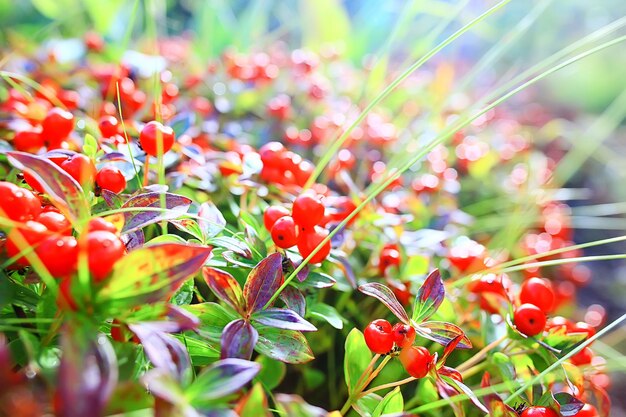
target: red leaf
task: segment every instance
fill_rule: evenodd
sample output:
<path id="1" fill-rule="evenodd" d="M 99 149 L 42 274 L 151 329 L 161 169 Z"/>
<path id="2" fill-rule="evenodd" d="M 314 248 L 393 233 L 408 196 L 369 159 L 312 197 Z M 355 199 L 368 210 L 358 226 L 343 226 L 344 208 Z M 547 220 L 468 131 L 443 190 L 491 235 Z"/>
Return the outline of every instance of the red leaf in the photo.
<path id="1" fill-rule="evenodd" d="M 379 283 L 368 283 L 358 287 L 359 291 L 369 296 L 376 298 L 388 307 L 395 316 L 405 324 L 409 324 L 409 317 L 401 304 L 397 299 L 393 291 L 384 285 Z"/>
<path id="2" fill-rule="evenodd" d="M 124 203 L 121 208 L 160 208 L 163 206 L 167 211 L 142 211 L 124 212 L 125 222 L 122 232 L 127 233 L 140 229 L 150 224 L 154 224 L 163 220 L 174 219 L 186 213 L 193 200 L 186 197 L 174 194 L 154 192 L 150 192 L 133 196 Z"/>
<path id="3" fill-rule="evenodd" d="M 253 269 L 248 276 L 243 291 L 243 295 L 246 301 L 248 313 L 253 313 L 262 309 L 282 284 L 284 280 L 282 266 L 282 255 L 279 253 L 274 253 L 261 261 Z"/>
<path id="4" fill-rule="evenodd" d="M 438 309 L 445 297 L 445 289 L 439 270 L 435 268 L 426 279 L 418 291 L 415 301 L 413 316 L 413 320 L 418 323 L 428 320 Z"/>
<path id="5" fill-rule="evenodd" d="M 445 346 L 445 348 L 441 357 L 438 362 L 438 367 L 440 367 L 444 365 L 447 358 L 454 350 L 464 337 L 464 334 L 460 334 L 453 339 L 448 343 Z"/>
<path id="6" fill-rule="evenodd" d="M 216 297 L 230 305 L 230 306 L 241 314 L 244 315 L 246 311 L 246 305 L 240 285 L 232 275 L 227 272 L 215 268 L 205 267 L 203 270 L 203 276 L 207 284 Z"/>

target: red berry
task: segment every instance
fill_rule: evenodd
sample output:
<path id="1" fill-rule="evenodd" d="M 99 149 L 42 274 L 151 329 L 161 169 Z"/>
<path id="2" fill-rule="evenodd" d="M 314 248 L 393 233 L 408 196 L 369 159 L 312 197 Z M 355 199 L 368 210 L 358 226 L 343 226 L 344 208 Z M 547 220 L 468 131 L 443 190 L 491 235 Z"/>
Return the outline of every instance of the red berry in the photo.
<path id="1" fill-rule="evenodd" d="M 592 405 L 588 403 L 586 403 L 578 412 L 575 416 L 578 417 L 599 417 L 599 414 L 597 408 Z"/>
<path id="2" fill-rule="evenodd" d="M 284 249 L 290 248 L 294 246 L 298 243 L 298 230 L 291 216 L 285 216 L 277 220 L 274 224 L 271 230 L 271 235 L 272 239 L 277 246 Z"/>
<path id="3" fill-rule="evenodd" d="M 395 344 L 401 348 L 405 348 L 412 345 L 416 337 L 416 333 L 413 327 L 403 324 L 399 323 L 394 325 L 392 330 Z"/>
<path id="4" fill-rule="evenodd" d="M 88 232 L 87 239 L 88 261 L 89 269 L 96 282 L 103 281 L 110 273 L 113 269 L 116 262 L 124 255 L 125 247 L 120 238 L 111 232 L 103 231 Z"/>
<path id="5" fill-rule="evenodd" d="M 41 212 L 41 204 L 39 199 L 30 191 L 26 189 L 9 182 L 0 181 L 0 216 L 19 222 L 23 222 L 32 219 Z"/>
<path id="6" fill-rule="evenodd" d="M 365 329 L 364 334 L 365 341 L 368 347 L 373 353 L 380 354 L 387 354 L 393 349 L 394 338 L 391 325 L 388 321 L 381 319 L 372 321 Z"/>
<path id="7" fill-rule="evenodd" d="M 593 337 L 596 333 L 595 329 L 592 326 L 585 322 L 578 322 L 571 328 L 571 332 L 580 333 L 587 333 L 587 339 Z"/>
<path id="8" fill-rule="evenodd" d="M 497 314 L 499 311 L 498 305 L 494 305 L 494 299 L 499 301 L 503 300 L 507 300 L 507 289 L 510 283 L 510 281 L 506 275 L 486 274 L 479 279 L 471 282 L 469 288 L 471 292 L 479 295 L 480 299 L 480 308 L 492 314 Z"/>
<path id="9" fill-rule="evenodd" d="M 123 191 L 126 187 L 126 180 L 124 176 L 121 171 L 117 167 L 109 166 L 105 166 L 97 173 L 96 178 L 96 182 L 98 186 L 102 189 L 110 191 L 117 194 Z"/>
<path id="10" fill-rule="evenodd" d="M 296 198 L 293 204 L 292 213 L 295 223 L 304 228 L 311 228 L 320 223 L 324 216 L 324 206 L 321 202 L 319 197 L 310 192 L 305 192 Z"/>
<path id="11" fill-rule="evenodd" d="M 99 128 L 101 133 L 104 138 L 109 138 L 118 134 L 120 126 L 117 118 L 113 116 L 109 115 L 105 115 L 100 118 L 99 123 Z"/>
<path id="12" fill-rule="evenodd" d="M 555 302 L 555 294 L 549 281 L 541 278 L 534 277 L 525 281 L 522 285 L 520 291 L 520 301 L 522 304 L 529 303 L 539 307 L 545 314 L 549 313 L 553 310 Z"/>
<path id="13" fill-rule="evenodd" d="M 264 167 L 271 168 L 275 168 L 279 166 L 281 162 L 281 157 L 282 153 L 286 151 L 285 147 L 279 142 L 268 142 L 259 149 L 259 154 L 263 163 Z"/>
<path id="14" fill-rule="evenodd" d="M 388 268 L 393 266 L 398 267 L 401 261 L 401 256 L 399 251 L 394 247 L 385 247 L 381 252 L 379 262 L 379 271 L 380 275 L 384 276 Z"/>
<path id="15" fill-rule="evenodd" d="M 61 163 L 61 168 L 76 180 L 82 186 L 89 186 L 93 183 L 96 172 L 96 168 L 92 160 L 84 154 L 74 154 Z"/>
<path id="16" fill-rule="evenodd" d="M 45 193 L 45 191 L 43 187 L 32 175 L 25 171 L 23 171 L 23 173 L 24 181 L 35 191 L 39 193 Z"/>
<path id="17" fill-rule="evenodd" d="M 39 151 L 44 145 L 44 141 L 40 133 L 32 130 L 27 130 L 25 131 L 16 132 L 16 133 L 13 139 L 13 145 L 16 150 L 26 152 L 35 153 Z"/>
<path id="18" fill-rule="evenodd" d="M 27 222 L 11 230 L 7 235 L 6 250 L 8 257 L 11 258 L 15 256 L 28 247 L 35 247 L 49 235 L 49 233 L 45 226 L 40 223 L 33 221 L 27 221 Z M 24 257 L 20 257 L 15 263 L 20 266 L 28 266 L 29 264 L 28 260 Z"/>
<path id="19" fill-rule="evenodd" d="M 69 136 L 74 127 L 74 117 L 72 113 L 57 107 L 50 109 L 42 123 L 42 136 L 44 140 L 51 144 L 57 144 Z"/>
<path id="20" fill-rule="evenodd" d="M 173 130 L 170 126 L 165 126 L 159 122 L 155 121 L 148 122 L 142 130 L 139 138 L 141 146 L 146 153 L 151 156 L 159 156 L 159 142 L 162 142 L 161 150 L 163 154 L 169 151 L 173 146 L 175 139 L 175 135 Z"/>
<path id="21" fill-rule="evenodd" d="M 319 227 L 317 227 L 312 231 L 301 232 L 297 246 L 300 253 L 303 258 L 307 258 L 313 251 L 328 235 L 328 230 Z M 331 244 L 328 240 L 311 259 L 309 263 L 319 263 L 325 260 L 329 254 L 331 249 Z"/>
<path id="22" fill-rule="evenodd" d="M 265 228 L 269 231 L 271 231 L 273 227 L 277 220 L 283 217 L 291 215 L 290 214 L 289 210 L 281 206 L 270 206 L 264 213 L 263 219 Z"/>
<path id="23" fill-rule="evenodd" d="M 59 287 L 59 292 L 57 300 L 57 306 L 62 310 L 78 311 L 78 306 L 75 300 L 71 291 L 72 281 L 72 277 L 66 277 L 60 280 Z"/>
<path id="24" fill-rule="evenodd" d="M 88 232 L 101 231 L 106 231 L 111 233 L 116 234 L 118 230 L 113 224 L 107 221 L 101 217 L 94 217 L 89 220 L 87 228 Z"/>
<path id="25" fill-rule="evenodd" d="M 400 361 L 407 372 L 412 376 L 416 378 L 422 378 L 427 375 L 432 365 L 432 356 L 426 348 L 419 346 L 410 346 L 401 350 L 399 357 Z"/>
<path id="26" fill-rule="evenodd" d="M 519 417 L 559 417 L 559 414 L 557 412 L 550 408 L 539 406 L 532 406 L 525 409 Z"/>
<path id="27" fill-rule="evenodd" d="M 36 221 L 42 224 L 51 232 L 58 233 L 64 235 L 71 235 L 72 231 L 71 224 L 65 216 L 58 212 L 54 211 L 44 211 L 35 218 Z"/>
<path id="28" fill-rule="evenodd" d="M 538 307 L 532 304 L 523 304 L 515 309 L 513 322 L 518 331 L 527 336 L 534 336 L 540 334 L 545 328 L 547 319 L 545 313 Z"/>
<path id="29" fill-rule="evenodd" d="M 78 247 L 76 239 L 72 236 L 64 236 L 60 237 L 51 237 L 44 240 L 37 249 L 36 252 L 40 260 L 46 267 L 51 275 L 57 278 L 65 277 L 75 272 L 77 266 L 78 254 Z"/>
<path id="30" fill-rule="evenodd" d="M 591 364 L 594 355 L 592 350 L 588 347 L 586 347 L 570 358 L 571 363 L 577 366 L 582 366 Z"/>

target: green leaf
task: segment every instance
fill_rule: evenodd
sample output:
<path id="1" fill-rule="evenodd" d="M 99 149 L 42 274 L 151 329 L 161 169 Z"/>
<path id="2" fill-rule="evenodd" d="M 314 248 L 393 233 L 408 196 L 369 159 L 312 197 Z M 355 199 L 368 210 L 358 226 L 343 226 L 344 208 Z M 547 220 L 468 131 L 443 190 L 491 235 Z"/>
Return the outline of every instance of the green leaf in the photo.
<path id="1" fill-rule="evenodd" d="M 260 383 L 256 383 L 252 389 L 240 403 L 239 406 L 238 413 L 240 417 L 255 417 L 264 415 L 267 416 L 272 416 L 267 409 L 268 407 L 267 399 Z"/>
<path id="2" fill-rule="evenodd" d="M 35 310 L 37 308 L 37 304 L 40 297 L 31 289 L 14 281 L 8 277 L 2 272 L 0 272 L 0 311 L 5 305 L 12 304 L 31 310 Z"/>
<path id="3" fill-rule="evenodd" d="M 588 333 L 568 333 L 564 326 L 551 329 L 549 333 L 543 340 L 546 344 L 552 347 L 561 351 L 567 351 L 571 349 L 579 343 L 586 339 Z"/>
<path id="4" fill-rule="evenodd" d="M 309 311 L 309 315 L 326 321 L 333 327 L 340 330 L 343 328 L 344 318 L 339 314 L 335 308 L 329 305 L 322 303 L 317 303 L 310 306 Z"/>
<path id="5" fill-rule="evenodd" d="M 286 372 L 286 366 L 283 362 L 275 360 L 263 355 L 259 355 L 255 361 L 261 365 L 261 370 L 255 379 L 255 381 L 261 382 L 267 390 L 272 390 L 280 384 L 285 376 Z"/>
<path id="6" fill-rule="evenodd" d="M 180 335 L 178 338 L 185 346 L 192 362 L 193 366 L 205 366 L 215 362 L 220 358 L 220 349 L 210 344 L 204 339 L 200 339 L 198 335 L 188 334 L 186 335 Z"/>
<path id="7" fill-rule="evenodd" d="M 350 20 L 347 12 L 339 0 L 301 0 L 301 7 L 300 16 L 304 17 L 301 26 L 303 33 L 304 41 L 304 45 L 308 48 L 319 51 L 325 44 L 337 42 L 344 42 L 350 38 Z"/>
<path id="8" fill-rule="evenodd" d="M 257 344 L 255 348 L 256 351 L 269 357 L 283 362 L 295 364 L 305 363 L 311 361 L 314 357 L 306 339 L 300 332 L 291 330 L 278 329 L 266 327 L 258 327 L 259 336 Z"/>
<path id="9" fill-rule="evenodd" d="M 397 387 L 390 392 L 384 397 L 382 402 L 377 406 L 372 415 L 374 417 L 379 417 L 386 414 L 400 413 L 403 411 L 404 405 L 403 397 L 399 387 Z"/>
<path id="10" fill-rule="evenodd" d="M 356 328 L 349 333 L 345 343 L 344 372 L 346 384 L 351 395 L 357 389 L 356 384 L 363 373 L 366 369 L 372 358 L 372 354 L 367 346 L 363 334 Z"/>
<path id="11" fill-rule="evenodd" d="M 358 399 L 353 405 L 354 410 L 362 417 L 371 417 L 373 414 L 376 407 L 382 402 L 382 397 L 375 393 L 372 393 Z"/>
<path id="12" fill-rule="evenodd" d="M 232 321 L 239 317 L 230 312 L 220 305 L 212 302 L 207 303 L 203 303 L 185 306 L 185 309 L 198 317 L 201 323 L 198 330 L 199 335 L 213 342 L 219 342 L 221 338 L 222 332 L 225 326 Z"/>
<path id="13" fill-rule="evenodd" d="M 178 291 L 174 294 L 170 300 L 172 304 L 181 306 L 190 304 L 193 298 L 194 284 L 194 279 L 190 279 L 185 281 Z"/>
<path id="14" fill-rule="evenodd" d="M 83 149 L 83 153 L 87 156 L 93 159 L 94 159 L 98 150 L 98 143 L 94 136 L 90 134 L 86 134 L 84 140 Z"/>

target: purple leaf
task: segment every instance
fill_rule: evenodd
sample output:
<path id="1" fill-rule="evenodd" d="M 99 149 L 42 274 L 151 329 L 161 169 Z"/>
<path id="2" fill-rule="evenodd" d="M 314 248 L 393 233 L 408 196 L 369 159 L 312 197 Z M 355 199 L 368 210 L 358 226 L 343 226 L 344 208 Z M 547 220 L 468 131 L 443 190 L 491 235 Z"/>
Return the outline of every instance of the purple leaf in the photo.
<path id="1" fill-rule="evenodd" d="M 124 212 L 125 222 L 122 232 L 127 233 L 140 229 L 148 225 L 156 223 L 165 220 L 174 219 L 186 213 L 192 201 L 186 197 L 169 193 L 165 193 L 163 207 L 168 211 L 140 211 Z M 140 194 L 132 197 L 123 204 L 121 208 L 162 208 L 161 201 L 163 194 L 155 192 Z"/>
<path id="2" fill-rule="evenodd" d="M 156 368 L 149 371 L 141 377 L 141 380 L 152 395 L 172 405 L 183 404 L 186 402 L 184 393 L 181 389 L 179 382 L 169 373 L 165 370 L 160 368 Z"/>
<path id="3" fill-rule="evenodd" d="M 282 256 L 280 253 L 274 253 L 261 261 L 253 269 L 248 276 L 243 291 L 243 295 L 246 301 L 248 312 L 253 313 L 262 309 L 283 283 Z"/>
<path id="4" fill-rule="evenodd" d="M 252 325 L 241 318 L 230 323 L 223 329 L 223 333 L 221 339 L 221 358 L 231 358 L 250 359 L 251 356 L 258 339 L 258 332 Z"/>
<path id="5" fill-rule="evenodd" d="M 264 328 L 259 335 L 259 339 L 256 347 L 256 351 L 273 359 L 288 363 L 296 364 L 305 363 L 311 361 L 314 357 L 306 339 L 301 333 L 297 331 L 268 328 Z"/>
<path id="6" fill-rule="evenodd" d="M 283 274 L 287 275 L 291 274 L 300 264 L 300 262 L 296 263 L 289 258 L 285 258 L 283 262 Z M 307 278 L 309 274 L 310 270 L 308 263 L 297 273 L 296 277 L 299 282 L 304 282 Z"/>
<path id="7" fill-rule="evenodd" d="M 139 248 L 143 246 L 145 242 L 145 236 L 142 230 L 135 230 L 135 231 L 128 233 L 122 235 L 121 238 L 125 245 L 127 250 L 131 250 Z"/>
<path id="8" fill-rule="evenodd" d="M 460 394 L 465 394 L 474 405 L 480 410 L 484 413 L 489 413 L 489 410 L 480 401 L 470 388 L 465 385 L 461 382 L 454 379 L 446 376 L 440 377 L 450 386 L 451 386 Z"/>
<path id="9" fill-rule="evenodd" d="M 439 270 L 435 269 L 426 279 L 425 281 L 418 291 L 415 301 L 415 304 L 413 314 L 413 320 L 418 323 L 428 320 L 437 310 L 445 297 L 445 289 Z"/>
<path id="10" fill-rule="evenodd" d="M 246 309 L 246 304 L 244 299 L 242 290 L 239 284 L 233 276 L 227 272 L 215 268 L 205 267 L 203 270 L 203 276 L 207 284 L 216 297 L 230 306 L 244 316 Z"/>
<path id="11" fill-rule="evenodd" d="M 453 340 L 460 335 L 462 336 L 456 347 L 462 349 L 468 349 L 472 347 L 471 341 L 465 335 L 462 329 L 453 324 L 445 322 L 430 321 L 422 323 L 415 328 L 416 332 L 423 337 L 434 341 L 444 346 L 446 346 Z"/>
<path id="12" fill-rule="evenodd" d="M 289 416 L 316 417 L 326 417 L 330 414 L 326 410 L 306 403 L 300 396 L 296 395 L 279 393 L 274 396 L 277 403 L 284 412 L 284 415 Z"/>
<path id="13" fill-rule="evenodd" d="M 26 172 L 32 176 L 42 187 L 52 202 L 65 216 L 74 221 L 78 219 L 88 217 L 90 213 L 90 209 L 83 190 L 77 181 L 55 164 L 48 159 L 22 152 L 7 152 L 8 161 L 16 168 Z"/>
<path id="14" fill-rule="evenodd" d="M 379 283 L 368 283 L 358 287 L 359 291 L 369 296 L 376 298 L 388 307 L 395 316 L 404 324 L 409 324 L 409 317 L 401 304 L 397 299 L 393 291 L 384 285 Z"/>
<path id="15" fill-rule="evenodd" d="M 167 299 L 176 292 L 185 281 L 196 274 L 203 265 L 212 248 L 194 245 L 177 243 L 163 243 L 144 247 L 130 252 L 116 263 L 111 276 L 99 293 L 100 301 L 108 300 L 114 303 L 133 306 Z"/>
<path id="16" fill-rule="evenodd" d="M 306 301 L 304 295 L 296 287 L 288 286 L 281 292 L 280 297 L 288 308 L 296 312 L 298 315 L 303 316 L 305 315 L 306 307 Z"/>
<path id="17" fill-rule="evenodd" d="M 124 204 L 124 200 L 123 197 L 118 194 L 117 194 L 105 189 L 101 190 L 101 195 L 109 207 L 116 209 L 120 208 Z"/>
<path id="18" fill-rule="evenodd" d="M 163 370 L 174 376 L 177 380 L 182 382 L 187 375 L 190 368 L 190 359 L 184 345 L 177 339 L 167 333 L 170 329 L 167 324 L 177 325 L 172 322 L 144 322 L 140 323 L 128 324 L 129 329 L 135 334 L 142 344 L 145 354 L 154 366 Z"/>
<path id="19" fill-rule="evenodd" d="M 104 415 L 104 410 L 117 382 L 118 370 L 114 351 L 107 337 L 98 334 L 97 340 L 91 339 L 79 329 L 68 328 L 63 333 L 61 339 L 61 350 L 63 354 L 58 371 L 56 415 L 63 417 L 81 417 L 87 415 L 97 417 Z"/>
<path id="20" fill-rule="evenodd" d="M 435 379 L 435 383 L 438 392 L 440 396 L 444 399 L 448 399 L 458 394 L 457 390 L 445 381 L 438 375 Z M 454 411 L 455 417 L 464 417 L 465 413 L 464 409 L 461 403 L 457 402 L 450 402 L 450 406 Z"/>
<path id="21" fill-rule="evenodd" d="M 186 310 L 173 304 L 167 304 L 167 317 L 174 322 L 180 327 L 178 331 L 197 330 L 200 325 L 200 321 L 198 317 Z"/>
<path id="22" fill-rule="evenodd" d="M 344 275 L 352 288 L 357 288 L 357 282 L 352 268 L 350 264 L 346 258 L 342 256 L 335 256 L 334 258 L 338 261 L 337 264 L 344 274 Z"/>
<path id="23" fill-rule="evenodd" d="M 212 203 L 206 202 L 201 204 L 198 213 L 199 218 L 198 223 L 206 239 L 215 237 L 217 235 L 226 227 L 226 221 L 219 209 Z"/>
<path id="24" fill-rule="evenodd" d="M 317 331 L 316 327 L 304 319 L 296 313 L 288 309 L 270 308 L 265 310 L 259 311 L 252 315 L 252 318 L 255 322 L 265 326 L 282 329 L 302 331 Z"/>
<path id="25" fill-rule="evenodd" d="M 219 361 L 206 368 L 203 372 L 198 375 L 194 381 L 188 388 L 186 392 L 191 395 L 196 394 L 193 399 L 211 400 L 218 399 L 234 393 L 238 391 L 252 380 L 257 375 L 261 368 L 260 364 L 246 360 L 234 358 L 227 358 Z"/>
<path id="26" fill-rule="evenodd" d="M 570 394 L 564 392 L 553 394 L 554 400 L 558 403 L 560 414 L 564 417 L 569 417 L 574 416 L 583 408 L 585 404 Z"/>

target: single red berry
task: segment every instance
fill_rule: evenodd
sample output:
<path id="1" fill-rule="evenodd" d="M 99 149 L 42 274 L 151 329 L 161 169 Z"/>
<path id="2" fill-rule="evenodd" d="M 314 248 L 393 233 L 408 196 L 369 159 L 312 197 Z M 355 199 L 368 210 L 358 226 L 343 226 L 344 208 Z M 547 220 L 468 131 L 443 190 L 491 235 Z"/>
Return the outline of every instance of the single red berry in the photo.
<path id="1" fill-rule="evenodd" d="M 401 255 L 397 248 L 393 247 L 385 247 L 381 252 L 379 260 L 379 271 L 380 275 L 385 276 L 386 271 L 390 267 L 399 267 L 401 260 Z"/>
<path id="2" fill-rule="evenodd" d="M 59 212 L 53 211 L 48 210 L 41 213 L 34 220 L 42 224 L 51 232 L 69 236 L 72 234 L 72 228 L 71 224 L 67 218 Z"/>
<path id="3" fill-rule="evenodd" d="M 117 167 L 109 166 L 105 166 L 97 173 L 96 178 L 96 183 L 101 189 L 110 191 L 117 194 L 123 191 L 126 187 L 126 180 L 122 172 Z"/>
<path id="4" fill-rule="evenodd" d="M 316 226 L 313 231 L 309 231 L 301 232 L 299 237 L 297 246 L 300 253 L 303 258 L 307 258 L 313 251 L 328 235 L 329 232 L 325 229 Z M 311 259 L 309 262 L 314 264 L 316 263 L 320 263 L 326 259 L 330 252 L 331 248 L 331 244 L 328 240 Z"/>
<path id="5" fill-rule="evenodd" d="M 575 416 L 578 417 L 599 417 L 599 413 L 597 409 L 592 405 L 588 403 L 586 403 L 578 412 Z"/>
<path id="6" fill-rule="evenodd" d="M 45 193 L 45 191 L 42 185 L 30 174 L 26 171 L 23 171 L 23 177 L 25 182 L 35 191 L 39 193 Z"/>
<path id="7" fill-rule="evenodd" d="M 541 406 L 532 406 L 525 409 L 519 417 L 559 417 L 559 414 L 555 411 L 553 409 Z"/>
<path id="8" fill-rule="evenodd" d="M 118 231 L 114 224 L 111 223 L 101 217 L 94 217 L 89 220 L 87 227 L 88 232 L 101 231 L 106 231 L 115 234 L 117 234 Z"/>
<path id="9" fill-rule="evenodd" d="M 74 117 L 72 113 L 57 107 L 56 107 L 49 110 L 45 118 L 42 123 L 42 136 L 44 140 L 51 144 L 57 144 L 69 136 L 74 127 Z"/>
<path id="10" fill-rule="evenodd" d="M 269 142 L 259 148 L 259 154 L 263 163 L 264 167 L 270 168 L 274 168 L 278 167 L 281 163 L 281 157 L 282 153 L 286 151 L 285 147 L 282 143 L 273 141 L 274 142 Z"/>
<path id="11" fill-rule="evenodd" d="M 44 145 L 44 141 L 40 133 L 36 131 L 30 130 L 23 131 L 16 132 L 16 133 L 13 139 L 13 145 L 16 150 L 25 152 L 34 153 L 38 152 Z"/>
<path id="12" fill-rule="evenodd" d="M 151 156 L 159 156 L 159 150 L 164 154 L 172 148 L 175 140 L 175 135 L 173 130 L 170 126 L 165 126 L 159 122 L 155 121 L 148 122 L 142 130 L 139 138 L 141 146 L 146 153 Z M 159 149 L 160 141 L 162 145 Z"/>
<path id="13" fill-rule="evenodd" d="M 101 133 L 104 138 L 109 138 L 114 136 L 118 134 L 120 130 L 120 125 L 118 120 L 115 116 L 109 115 L 105 115 L 100 118 L 99 123 L 99 128 Z"/>
<path id="14" fill-rule="evenodd" d="M 499 301 L 508 300 L 507 289 L 510 285 L 510 281 L 506 275 L 487 274 L 480 277 L 480 279 L 472 281 L 469 286 L 470 291 L 475 294 L 478 294 L 480 298 L 480 308 L 492 314 L 497 314 L 499 311 L 499 304 L 493 301 Z"/>
<path id="15" fill-rule="evenodd" d="M 586 347 L 579 352 L 571 357 L 570 358 L 571 363 L 577 366 L 583 366 L 591 364 L 592 360 L 594 356 L 593 351 L 588 347 Z"/>
<path id="16" fill-rule="evenodd" d="M 399 358 L 403 366 L 408 373 L 415 378 L 422 378 L 427 375 L 432 365 L 432 356 L 425 347 L 417 346 L 409 346 L 409 347 L 402 349 L 400 353 Z"/>
<path id="17" fill-rule="evenodd" d="M 0 216 L 19 222 L 23 222 L 32 219 L 41 212 L 41 204 L 39 199 L 29 190 L 19 187 L 11 182 L 0 181 Z"/>
<path id="18" fill-rule="evenodd" d="M 401 348 L 405 348 L 412 345 L 416 337 L 416 333 L 413 327 L 400 323 L 394 325 L 392 330 L 395 344 Z"/>
<path id="19" fill-rule="evenodd" d="M 555 299 L 555 294 L 550 282 L 541 278 L 534 277 L 525 281 L 522 285 L 520 291 L 520 303 L 524 304 L 529 303 L 539 307 L 544 313 L 548 314 L 554 309 Z"/>
<path id="20" fill-rule="evenodd" d="M 587 335 L 587 339 L 588 339 L 592 337 L 596 334 L 595 328 L 585 322 L 578 322 L 571 328 L 571 332 L 580 333 L 586 333 Z"/>
<path id="21" fill-rule="evenodd" d="M 82 186 L 89 186 L 93 183 L 96 172 L 96 168 L 91 158 L 83 154 L 74 154 L 61 163 L 61 168 L 76 180 Z"/>
<path id="22" fill-rule="evenodd" d="M 96 282 L 101 282 L 108 276 L 113 269 L 116 262 L 124 255 L 125 247 L 120 238 L 111 232 L 103 231 L 88 232 L 87 239 L 88 261 L 89 269 Z"/>
<path id="23" fill-rule="evenodd" d="M 11 258 L 22 252 L 22 250 L 31 247 L 37 247 L 43 240 L 49 236 L 49 233 L 45 226 L 40 223 L 33 221 L 27 221 L 18 227 L 12 229 L 7 235 L 6 250 L 8 257 Z M 20 257 L 15 263 L 20 266 L 28 266 L 29 264 L 28 260 L 24 257 Z"/>
<path id="24" fill-rule="evenodd" d="M 380 354 L 387 354 L 393 349 L 394 337 L 391 324 L 387 321 L 382 319 L 373 320 L 365 329 L 364 334 L 365 341 L 368 347 L 373 353 Z"/>
<path id="25" fill-rule="evenodd" d="M 324 206 L 321 202 L 319 196 L 318 196 L 311 192 L 305 192 L 296 198 L 293 204 L 292 215 L 296 224 L 305 228 L 311 228 L 320 223 L 324 216 Z"/>
<path id="26" fill-rule="evenodd" d="M 271 231 L 273 227 L 277 220 L 283 217 L 291 215 L 290 214 L 289 210 L 284 207 L 280 206 L 269 206 L 264 213 L 263 219 L 265 228 L 269 231 Z"/>
<path id="27" fill-rule="evenodd" d="M 545 313 L 538 307 L 532 304 L 523 304 L 515 309 L 513 322 L 518 331 L 527 336 L 534 336 L 540 334 L 545 328 L 547 319 Z"/>
<path id="28" fill-rule="evenodd" d="M 272 239 L 277 246 L 284 249 L 290 248 L 294 246 L 298 243 L 298 230 L 291 216 L 284 216 L 277 220 L 274 224 L 271 230 L 271 235 Z"/>
<path id="29" fill-rule="evenodd" d="M 58 278 L 64 277 L 70 275 L 76 271 L 78 256 L 78 247 L 76 239 L 72 236 L 64 236 L 60 237 L 50 237 L 44 240 L 38 247 L 36 252 L 42 262 L 48 270 L 51 275 Z"/>

